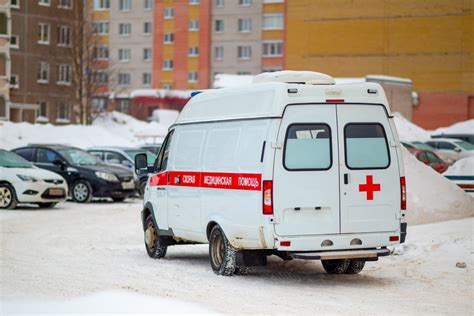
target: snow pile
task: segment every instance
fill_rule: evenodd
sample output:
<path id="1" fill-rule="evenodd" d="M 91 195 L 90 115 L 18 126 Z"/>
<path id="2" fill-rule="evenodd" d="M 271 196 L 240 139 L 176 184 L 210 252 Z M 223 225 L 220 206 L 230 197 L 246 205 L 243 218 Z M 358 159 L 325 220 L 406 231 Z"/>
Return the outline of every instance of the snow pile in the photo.
<path id="1" fill-rule="evenodd" d="M 448 127 L 444 127 L 436 129 L 436 130 L 431 132 L 432 135 L 446 134 L 465 133 L 470 133 L 470 134 L 474 133 L 474 119 L 456 123 Z"/>
<path id="2" fill-rule="evenodd" d="M 403 148 L 403 158 L 405 169 L 407 188 L 407 209 L 406 213 L 407 221 L 409 225 L 435 222 L 474 216 L 474 199 L 467 194 L 454 183 L 447 179 L 443 176 L 435 172 L 431 168 L 420 162 L 410 154 L 407 150 Z"/>
<path id="3" fill-rule="evenodd" d="M 131 92 L 130 95 L 131 98 L 144 97 L 170 98 L 175 98 L 188 99 L 191 97 L 191 93 L 195 90 L 179 90 L 159 89 L 136 89 Z"/>
<path id="4" fill-rule="evenodd" d="M 464 158 L 457 161 L 451 166 L 448 169 L 444 174 L 445 175 L 461 175 L 474 176 L 474 156 L 469 156 L 471 157 Z"/>
<path id="5" fill-rule="evenodd" d="M 225 88 L 242 86 L 251 84 L 254 76 L 252 75 L 244 75 L 222 74 L 217 74 L 214 79 L 214 83 L 213 84 L 214 88 Z"/>
<path id="6" fill-rule="evenodd" d="M 431 137 L 429 132 L 411 122 L 405 118 L 399 113 L 393 113 L 395 123 L 399 137 L 400 141 L 410 142 L 415 141 L 428 141 Z"/>
<path id="7" fill-rule="evenodd" d="M 171 126 L 176 120 L 179 114 L 179 111 L 167 109 L 157 109 L 153 111 L 152 116 L 152 121 L 154 121 L 158 123 L 160 123 L 166 126 Z"/>

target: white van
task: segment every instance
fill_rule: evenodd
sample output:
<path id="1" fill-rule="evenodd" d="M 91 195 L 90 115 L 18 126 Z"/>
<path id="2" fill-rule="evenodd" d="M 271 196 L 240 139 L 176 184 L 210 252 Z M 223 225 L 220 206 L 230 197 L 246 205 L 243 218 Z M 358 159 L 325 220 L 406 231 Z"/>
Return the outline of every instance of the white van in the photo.
<path id="1" fill-rule="evenodd" d="M 136 156 L 136 173 L 151 173 L 145 193 L 142 217 L 147 252 L 151 258 L 165 257 L 167 246 L 179 244 L 209 243 L 210 262 L 215 274 L 228 275 L 245 272 L 247 266 L 266 264 L 267 255 L 276 255 L 284 259 L 321 259 L 327 273 L 359 273 L 367 262 L 389 254 L 387 246 L 404 242 L 406 231 L 403 213 L 406 207 L 405 179 L 399 140 L 383 88 L 375 83 L 346 84 L 336 85 L 331 77 L 320 73 L 284 71 L 256 76 L 252 85 L 203 92 L 192 97 L 170 129 L 153 167 L 146 167 L 146 157 Z"/>

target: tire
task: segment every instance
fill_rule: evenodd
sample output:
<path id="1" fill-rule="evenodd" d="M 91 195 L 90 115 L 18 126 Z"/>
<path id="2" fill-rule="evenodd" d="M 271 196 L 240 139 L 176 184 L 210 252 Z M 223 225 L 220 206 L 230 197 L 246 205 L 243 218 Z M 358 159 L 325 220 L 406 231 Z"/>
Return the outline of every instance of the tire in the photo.
<path id="1" fill-rule="evenodd" d="M 58 204 L 55 202 L 48 202 L 46 203 L 37 203 L 37 205 L 41 208 L 53 208 Z"/>
<path id="2" fill-rule="evenodd" d="M 145 192 L 146 184 L 147 186 L 147 181 L 145 180 L 146 181 L 141 181 L 139 185 L 139 191 L 140 197 L 143 197 Z"/>
<path id="3" fill-rule="evenodd" d="M 158 235 L 158 230 L 152 215 L 150 215 L 146 218 L 145 225 L 144 234 L 144 238 L 146 250 L 150 258 L 159 259 L 165 257 L 167 250 L 168 245 L 165 239 Z"/>
<path id="4" fill-rule="evenodd" d="M 92 199 L 92 188 L 88 181 L 82 180 L 78 180 L 80 181 L 75 182 L 73 186 L 71 191 L 72 197 L 75 202 L 82 203 L 89 203 Z"/>
<path id="5" fill-rule="evenodd" d="M 215 225 L 211 231 L 209 239 L 209 251 L 210 263 L 213 270 L 215 274 L 220 275 L 229 276 L 233 275 L 236 271 L 236 256 L 237 252 L 230 244 L 223 231 L 219 225 Z"/>
<path id="6" fill-rule="evenodd" d="M 115 202 L 123 202 L 125 199 L 125 197 L 112 197 L 112 200 Z"/>
<path id="7" fill-rule="evenodd" d="M 346 272 L 348 268 L 351 261 L 347 259 L 338 259 L 336 260 L 321 260 L 323 267 L 328 274 L 342 274 Z"/>
<path id="8" fill-rule="evenodd" d="M 360 273 L 363 269 L 365 265 L 365 260 L 350 260 L 350 263 L 346 271 L 344 272 L 347 274 L 356 274 Z"/>
<path id="9" fill-rule="evenodd" d="M 11 185 L 4 183 L 0 185 L 0 209 L 12 209 L 16 208 L 17 204 L 16 194 L 14 189 Z"/>

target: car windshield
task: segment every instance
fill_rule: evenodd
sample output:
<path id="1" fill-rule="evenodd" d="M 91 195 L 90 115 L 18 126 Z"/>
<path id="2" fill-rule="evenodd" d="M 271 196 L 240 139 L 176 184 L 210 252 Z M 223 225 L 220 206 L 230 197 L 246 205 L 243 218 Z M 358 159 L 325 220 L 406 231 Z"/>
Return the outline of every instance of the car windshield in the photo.
<path id="1" fill-rule="evenodd" d="M 429 150 L 433 150 L 435 149 L 431 146 L 425 143 L 421 142 L 412 142 L 412 144 L 416 146 L 416 148 L 420 149 Z"/>
<path id="2" fill-rule="evenodd" d="M 147 156 L 147 161 L 148 165 L 153 165 L 156 158 L 156 157 L 152 152 L 145 150 L 125 150 L 126 154 L 131 158 L 134 160 L 136 155 L 141 153 L 145 153 Z"/>
<path id="3" fill-rule="evenodd" d="M 103 164 L 103 162 L 97 158 L 85 151 L 78 149 L 63 149 L 65 150 L 60 150 L 60 152 L 69 163 L 74 165 L 96 165 Z"/>
<path id="4" fill-rule="evenodd" d="M 28 161 L 16 154 L 15 153 L 4 150 L 0 150 L 0 167 L 11 168 L 33 168 L 33 165 Z"/>
<path id="5" fill-rule="evenodd" d="M 456 144 L 465 150 L 471 151 L 474 150 L 474 145 L 465 141 L 455 141 Z"/>

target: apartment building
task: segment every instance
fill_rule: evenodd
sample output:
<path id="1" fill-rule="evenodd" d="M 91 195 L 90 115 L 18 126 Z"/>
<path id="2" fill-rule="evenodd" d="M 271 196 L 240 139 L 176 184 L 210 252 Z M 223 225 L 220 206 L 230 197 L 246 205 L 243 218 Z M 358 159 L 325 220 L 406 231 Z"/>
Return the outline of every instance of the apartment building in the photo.
<path id="1" fill-rule="evenodd" d="M 11 17 L 10 52 L 11 63 L 9 103 L 6 116 L 10 120 L 16 122 L 22 121 L 61 124 L 69 123 L 75 120 L 74 102 L 75 88 L 72 78 L 72 63 L 71 48 L 73 44 L 73 31 L 79 18 L 82 8 L 81 1 L 75 0 L 9 0 Z M 2 8 L 7 4 L 3 3 Z"/>
<path id="2" fill-rule="evenodd" d="M 0 120 L 8 120 L 10 115 L 9 81 L 11 77 L 11 63 L 10 50 L 11 28 L 10 0 L 0 0 Z"/>
<path id="3" fill-rule="evenodd" d="M 176 89 L 201 89 L 209 87 L 209 74 L 210 24 L 211 0 L 155 0 L 154 17 L 153 52 L 153 63 L 152 84 L 153 88 Z"/>

